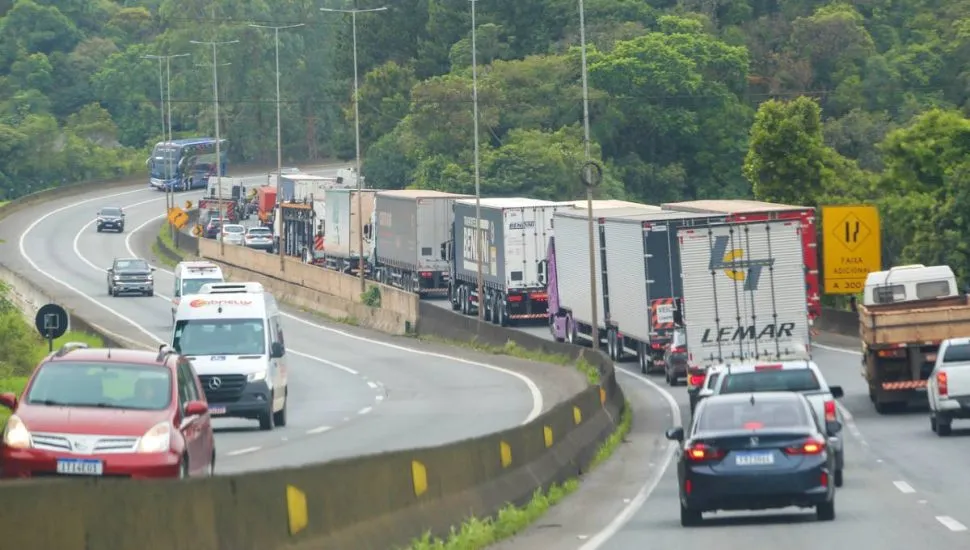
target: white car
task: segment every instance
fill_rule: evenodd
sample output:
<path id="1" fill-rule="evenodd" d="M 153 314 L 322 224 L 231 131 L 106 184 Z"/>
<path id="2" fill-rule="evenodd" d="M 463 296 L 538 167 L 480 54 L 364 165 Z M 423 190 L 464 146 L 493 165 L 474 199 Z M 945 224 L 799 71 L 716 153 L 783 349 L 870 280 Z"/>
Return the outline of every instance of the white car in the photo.
<path id="1" fill-rule="evenodd" d="M 255 226 L 248 229 L 244 237 L 244 243 L 246 247 L 256 249 L 270 251 L 274 246 L 274 238 L 272 232 L 269 228 L 260 226 Z"/>
<path id="2" fill-rule="evenodd" d="M 704 399 L 714 394 L 715 386 L 721 374 L 727 368 L 723 365 L 713 365 L 707 369 L 704 383 L 698 392 L 696 400 L 691 410 L 692 414 L 697 405 Z"/>
<path id="3" fill-rule="evenodd" d="M 243 225 L 237 224 L 227 224 L 222 227 L 221 233 L 221 237 L 226 244 L 243 245 L 246 229 Z"/>
<path id="4" fill-rule="evenodd" d="M 840 386 L 829 386 L 817 365 L 813 361 L 800 359 L 769 363 L 765 362 L 755 362 L 727 365 L 714 384 L 713 395 L 726 394 L 788 391 L 800 393 L 808 399 L 824 431 L 827 423 L 836 421 L 844 425 L 844 420 L 835 400 L 840 398 L 845 394 Z M 833 477 L 836 487 L 841 487 L 843 483 L 844 451 L 843 432 L 839 430 L 830 435 L 829 440 L 836 453 L 836 470 Z"/>
<path id="5" fill-rule="evenodd" d="M 970 419 L 970 338 L 946 339 L 939 348 L 933 370 L 930 375 L 927 386 L 930 414 L 931 429 L 940 436 L 946 436 L 950 434 L 953 419 Z"/>

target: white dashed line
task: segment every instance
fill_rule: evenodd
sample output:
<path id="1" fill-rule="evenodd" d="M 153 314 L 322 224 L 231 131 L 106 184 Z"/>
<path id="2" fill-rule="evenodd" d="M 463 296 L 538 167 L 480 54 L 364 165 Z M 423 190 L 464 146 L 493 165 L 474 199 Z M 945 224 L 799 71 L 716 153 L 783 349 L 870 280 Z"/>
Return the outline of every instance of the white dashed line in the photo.
<path id="1" fill-rule="evenodd" d="M 902 493 L 907 494 L 915 493 L 916 491 L 911 485 L 904 481 L 893 481 L 893 485 Z"/>
<path id="2" fill-rule="evenodd" d="M 373 407 L 366 407 L 362 409 L 356 414 L 360 415 L 364 415 L 370 413 L 373 409 Z"/>
<path id="3" fill-rule="evenodd" d="M 958 532 L 967 531 L 967 527 L 958 521 L 951 517 L 947 516 L 936 516 L 936 520 L 944 526 L 951 531 Z"/>
<path id="4" fill-rule="evenodd" d="M 261 450 L 261 447 L 250 447 L 248 448 L 240 449 L 228 452 L 226 456 L 236 456 L 248 454 Z"/>
<path id="5" fill-rule="evenodd" d="M 377 395 L 375 398 L 375 400 L 379 402 L 384 400 L 385 396 L 383 395 Z"/>
<path id="6" fill-rule="evenodd" d="M 305 433 L 309 435 L 314 435 L 326 432 L 327 431 L 331 430 L 331 426 L 321 426 L 311 429 L 307 430 Z"/>
<path id="7" fill-rule="evenodd" d="M 371 381 L 368 381 L 367 383 L 369 387 L 370 387 L 373 389 L 377 389 L 378 387 L 379 386 L 375 383 Z"/>

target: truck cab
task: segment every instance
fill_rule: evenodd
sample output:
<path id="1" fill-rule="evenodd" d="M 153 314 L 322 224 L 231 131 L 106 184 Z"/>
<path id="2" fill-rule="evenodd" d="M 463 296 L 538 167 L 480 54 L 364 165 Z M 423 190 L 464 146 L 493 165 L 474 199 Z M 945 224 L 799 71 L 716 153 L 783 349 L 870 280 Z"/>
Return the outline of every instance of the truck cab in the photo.
<path id="1" fill-rule="evenodd" d="M 870 273 L 867 277 L 864 289 L 863 304 L 867 306 L 924 300 L 954 296 L 958 294 L 956 279 L 950 266 L 927 266 L 920 264 L 895 266 L 889 270 Z"/>

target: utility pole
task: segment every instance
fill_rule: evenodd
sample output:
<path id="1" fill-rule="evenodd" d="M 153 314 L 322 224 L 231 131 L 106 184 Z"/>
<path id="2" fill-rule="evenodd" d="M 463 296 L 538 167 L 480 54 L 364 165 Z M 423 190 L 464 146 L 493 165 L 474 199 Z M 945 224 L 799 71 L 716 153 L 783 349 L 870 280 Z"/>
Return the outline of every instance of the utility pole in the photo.
<path id="1" fill-rule="evenodd" d="M 480 161 L 479 135 L 478 85 L 477 74 L 476 13 L 476 0 L 471 0 L 471 46 L 473 86 L 473 120 L 474 142 L 474 179 L 476 203 L 476 249 L 477 271 L 477 312 L 479 320 L 484 320 L 484 308 L 485 310 L 483 275 L 483 257 L 485 245 L 481 223 Z M 498 314 L 493 310 L 492 315 Z"/>
<path id="2" fill-rule="evenodd" d="M 365 9 L 343 9 L 319 8 L 324 12 L 350 14 L 352 18 L 353 50 L 354 78 L 354 99 L 356 154 L 356 177 L 358 220 L 358 250 L 359 258 L 358 267 L 361 293 L 366 290 L 363 249 L 363 230 L 364 226 L 362 202 L 361 152 L 360 141 L 359 110 L 359 92 L 356 19 L 358 13 L 380 12 L 388 9 L 385 5 L 384 7 Z"/>
<path id="3" fill-rule="evenodd" d="M 143 59 L 158 59 L 158 76 L 160 99 L 160 112 L 162 125 L 162 131 L 161 135 L 162 141 L 166 139 L 165 97 L 163 79 L 163 67 L 162 62 L 165 56 L 153 55 L 143 55 Z M 168 189 L 168 180 L 171 176 L 170 171 L 165 179 L 166 191 L 165 200 L 166 198 L 165 209 L 166 219 L 170 209 Z"/>
<path id="4" fill-rule="evenodd" d="M 580 21 L 581 59 L 582 93 L 583 101 L 584 151 L 585 162 L 583 178 L 587 185 L 588 247 L 590 278 L 590 293 L 592 320 L 591 336 L 593 350 L 599 349 L 600 345 L 598 321 L 598 303 L 596 283 L 595 250 L 593 207 L 593 189 L 596 177 L 593 172 L 594 165 L 591 160 L 591 145 L 589 119 L 589 98 L 587 64 L 587 54 L 585 20 L 584 0 L 578 0 Z"/>
<path id="5" fill-rule="evenodd" d="M 220 42 L 214 41 L 205 42 L 203 41 L 189 41 L 193 44 L 211 46 L 213 58 L 212 66 L 213 76 L 213 98 L 215 125 L 216 159 L 216 170 L 218 181 L 221 227 L 219 235 L 220 251 L 220 255 L 224 257 L 224 243 L 223 228 L 226 223 L 225 212 L 225 201 L 223 200 L 222 177 L 221 141 L 220 132 L 219 106 L 218 83 L 218 69 L 217 46 L 235 44 L 239 42 L 238 40 Z"/>
<path id="6" fill-rule="evenodd" d="M 305 26 L 302 24 L 298 24 L 283 26 L 270 26 L 251 24 L 250 27 L 256 28 L 269 29 L 274 30 L 275 50 L 276 84 L 276 121 L 277 143 L 277 192 L 276 196 L 277 204 L 277 216 L 282 217 L 282 196 L 281 189 L 282 167 L 281 121 L 281 106 L 279 51 L 279 31 Z M 285 271 L 283 237 L 283 220 L 279 218 L 279 248 L 280 270 Z"/>

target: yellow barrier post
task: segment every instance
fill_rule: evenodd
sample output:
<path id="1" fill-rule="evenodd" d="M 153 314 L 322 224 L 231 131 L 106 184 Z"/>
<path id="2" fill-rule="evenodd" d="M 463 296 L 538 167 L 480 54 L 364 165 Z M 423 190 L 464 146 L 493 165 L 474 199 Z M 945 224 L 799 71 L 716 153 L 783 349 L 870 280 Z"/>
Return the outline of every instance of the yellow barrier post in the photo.
<path id="1" fill-rule="evenodd" d="M 503 468 L 506 468 L 510 466 L 512 462 L 512 453 L 511 446 L 505 441 L 500 441 L 500 447 L 501 463 Z"/>
<path id="2" fill-rule="evenodd" d="M 286 496 L 288 516 L 289 530 L 290 535 L 294 535 L 307 527 L 308 523 L 308 519 L 306 495 L 301 490 L 296 487 L 291 485 L 286 485 Z"/>
<path id="3" fill-rule="evenodd" d="M 548 448 L 552 446 L 554 442 L 553 433 L 552 428 L 548 426 L 544 426 L 543 429 L 544 435 L 544 439 L 545 447 Z"/>
<path id="4" fill-rule="evenodd" d="M 412 477 L 414 492 L 415 496 L 421 497 L 427 490 L 427 471 L 425 466 L 420 462 L 412 459 L 411 463 Z"/>
<path id="5" fill-rule="evenodd" d="M 582 421 L 582 413 L 581 409 L 577 406 L 573 406 L 573 416 L 574 424 L 579 425 Z"/>

